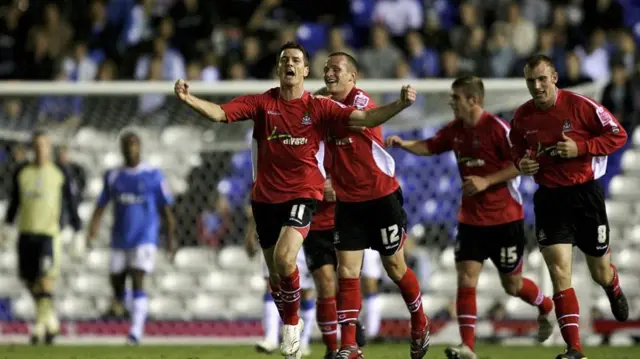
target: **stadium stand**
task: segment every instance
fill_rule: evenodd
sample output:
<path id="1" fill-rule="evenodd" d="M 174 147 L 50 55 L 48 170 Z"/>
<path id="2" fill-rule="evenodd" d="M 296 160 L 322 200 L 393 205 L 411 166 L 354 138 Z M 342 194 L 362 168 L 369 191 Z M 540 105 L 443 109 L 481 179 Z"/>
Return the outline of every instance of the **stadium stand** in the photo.
<path id="1" fill-rule="evenodd" d="M 4 87 L 18 80 L 101 83 L 116 80 L 174 80 L 181 77 L 213 84 L 220 80 L 272 79 L 275 50 L 285 40 L 297 39 L 311 51 L 312 77 L 320 80 L 322 62 L 328 51 L 351 48 L 362 63 L 364 79 L 414 79 L 451 78 L 468 72 L 487 78 L 519 78 L 523 58 L 536 51 L 552 55 L 564 86 L 571 87 L 590 82 L 604 83 L 601 100 L 632 135 L 626 149 L 610 157 L 608 174 L 602 181 L 606 188 L 613 243 L 624 289 L 631 298 L 632 318 L 640 321 L 640 186 L 640 132 L 635 129 L 640 117 L 640 5 L 634 0 L 604 1 L 607 6 L 597 7 L 594 2 L 533 0 L 449 1 L 341 1 L 304 2 L 292 0 L 272 1 L 247 0 L 235 1 L 179 0 L 147 1 L 121 0 L 32 1 L 4 1 L 0 6 L 0 78 Z M 141 136 L 147 162 L 164 170 L 177 197 L 176 209 L 181 247 L 172 265 L 161 254 L 149 286 L 151 319 L 146 331 L 151 335 L 211 335 L 237 337 L 262 335 L 259 321 L 264 285 L 259 261 L 248 257 L 241 246 L 246 222 L 245 203 L 251 183 L 251 156 L 245 145 L 250 123 L 229 127 L 208 124 L 167 96 L 156 94 L 133 96 L 4 96 L 0 113 L 1 166 L 4 175 L 0 183 L 0 213 L 5 213 L 10 173 L 25 158 L 24 137 L 36 127 L 46 127 L 59 135 L 59 144 L 71 145 L 70 161 L 83 170 L 76 175 L 86 183 L 79 213 L 86 224 L 102 187 L 101 173 L 120 162 L 115 139 L 121 129 L 134 125 Z M 435 333 L 447 325 L 456 282 L 451 244 L 455 235 L 460 181 L 452 154 L 422 159 L 392 150 L 405 196 L 414 247 L 410 255 L 426 286 L 425 307 L 436 320 Z M 110 220 L 103 221 L 98 246 L 79 259 L 66 250 L 57 306 L 65 321 L 64 332 L 95 335 L 126 334 L 126 325 L 93 321 L 107 306 L 110 293 L 107 274 Z M 10 244 L 0 251 L 0 318 L 3 334 L 26 334 L 25 321 L 34 317 L 33 303 L 16 277 L 16 256 Z M 497 301 L 505 307 L 505 319 L 478 329 L 479 335 L 492 336 L 495 330 L 506 329 L 509 334 L 531 334 L 536 315 L 535 310 L 503 295 L 496 276 L 482 276 L 479 286 L 479 315 L 487 320 Z M 591 295 L 594 330 L 607 336 L 615 329 L 604 293 L 594 289 L 586 272 L 579 270 L 573 285 Z M 525 269 L 529 278 L 544 282 L 544 265 L 531 234 L 533 223 L 532 196 L 537 186 L 526 176 L 521 184 L 531 241 Z M 389 337 L 407 336 L 406 311 L 400 296 L 383 294 L 382 304 L 385 317 L 382 332 Z M 443 120 L 423 114 L 402 129 L 384 128 L 388 134 L 400 134 L 405 138 L 423 138 L 434 133 Z M 445 109 L 443 96 L 425 98 L 425 107 Z M 396 18 L 417 6 L 420 10 L 407 24 L 398 24 Z M 211 151 L 208 146 L 220 139 L 238 145 Z M 484 271 L 496 271 L 489 263 Z"/>

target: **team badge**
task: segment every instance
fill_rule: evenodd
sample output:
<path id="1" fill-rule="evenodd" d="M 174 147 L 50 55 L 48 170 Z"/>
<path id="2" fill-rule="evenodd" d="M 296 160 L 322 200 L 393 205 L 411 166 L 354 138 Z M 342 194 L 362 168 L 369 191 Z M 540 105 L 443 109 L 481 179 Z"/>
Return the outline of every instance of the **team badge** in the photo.
<path id="1" fill-rule="evenodd" d="M 566 119 L 563 124 L 563 132 L 568 132 L 572 130 L 572 126 L 571 125 L 570 120 Z"/>
<path id="2" fill-rule="evenodd" d="M 365 109 L 369 102 L 369 97 L 368 97 L 360 92 L 357 92 L 359 93 L 355 96 L 353 104 L 355 108 L 361 109 Z"/>
<path id="3" fill-rule="evenodd" d="M 304 125 L 310 125 L 312 122 L 311 118 L 308 112 L 306 112 L 302 118 L 302 122 L 300 122 Z"/>

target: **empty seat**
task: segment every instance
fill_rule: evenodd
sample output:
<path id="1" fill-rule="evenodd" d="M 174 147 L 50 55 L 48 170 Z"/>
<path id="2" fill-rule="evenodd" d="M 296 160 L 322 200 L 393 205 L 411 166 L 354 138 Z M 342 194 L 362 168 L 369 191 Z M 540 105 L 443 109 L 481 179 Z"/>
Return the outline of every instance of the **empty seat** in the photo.
<path id="1" fill-rule="evenodd" d="M 100 194 L 102 190 L 103 186 L 103 179 L 100 177 L 92 177 L 88 182 L 85 189 L 85 196 L 89 198 L 97 198 Z"/>
<path id="2" fill-rule="evenodd" d="M 78 320 L 93 319 L 97 317 L 98 313 L 94 304 L 89 298 L 85 297 L 68 296 L 70 297 L 65 297 L 56 301 L 56 307 L 60 315 L 61 319 Z"/>
<path id="3" fill-rule="evenodd" d="M 406 319 L 411 318 L 403 298 L 399 295 L 395 293 L 393 294 L 379 294 L 380 311 L 384 318 L 401 319 Z"/>
<path id="4" fill-rule="evenodd" d="M 16 319 L 27 320 L 31 320 L 35 318 L 35 306 L 33 300 L 30 295 L 26 294 L 12 301 L 12 312 Z"/>
<path id="5" fill-rule="evenodd" d="M 636 172 L 640 172 L 640 153 L 637 151 L 633 151 L 627 150 L 622 154 L 621 161 L 621 167 L 625 173 Z M 635 135 L 634 133 L 634 137 L 636 137 Z"/>
<path id="6" fill-rule="evenodd" d="M 477 287 L 477 291 L 491 295 L 491 294 L 503 292 L 504 291 L 501 284 L 499 276 L 493 273 L 482 272 L 479 278 Z"/>
<path id="7" fill-rule="evenodd" d="M 263 311 L 263 299 L 261 296 L 251 295 L 244 295 L 237 298 L 232 298 L 230 302 L 231 309 L 234 315 L 234 318 L 238 318 L 255 319 L 260 318 Z"/>
<path id="8" fill-rule="evenodd" d="M 448 298 L 444 296 L 434 295 L 424 295 L 424 293 L 422 297 L 423 307 L 424 311 L 427 315 L 432 316 L 447 306 L 448 306 L 452 299 Z M 407 310 L 406 307 L 405 305 L 405 310 Z"/>
<path id="9" fill-rule="evenodd" d="M 525 267 L 532 270 L 536 270 L 545 265 L 543 256 L 542 255 L 539 250 L 533 249 L 526 257 L 526 259 L 524 263 Z"/>
<path id="10" fill-rule="evenodd" d="M 265 291 L 267 286 L 267 282 L 265 277 L 264 274 L 260 273 L 256 273 L 252 275 L 250 275 L 244 282 L 249 284 L 248 288 L 249 287 L 251 291 L 256 292 L 263 292 Z"/>
<path id="11" fill-rule="evenodd" d="M 231 318 L 230 313 L 224 297 L 217 295 L 211 295 L 201 294 L 186 300 L 186 309 L 194 319 L 202 320 L 206 320 L 226 318 Z"/>
<path id="12" fill-rule="evenodd" d="M 606 203 L 607 216 L 611 224 L 625 224 L 630 222 L 633 218 L 631 214 L 632 209 L 630 203 L 626 202 L 609 200 Z"/>
<path id="13" fill-rule="evenodd" d="M 195 291 L 198 290 L 196 281 L 192 274 L 175 272 L 176 273 L 167 273 L 156 278 L 155 284 L 158 290 L 167 293 L 173 293 L 186 295 Z"/>
<path id="14" fill-rule="evenodd" d="M 640 188 L 637 184 L 637 177 L 623 176 L 619 175 L 614 177 L 611 181 L 609 185 L 609 192 L 612 198 L 618 200 L 627 201 L 640 199 Z"/>
<path id="15" fill-rule="evenodd" d="M 107 273 L 109 269 L 110 261 L 111 254 L 109 248 L 93 248 L 87 254 L 85 263 L 87 268 L 91 271 L 102 273 Z"/>
<path id="16" fill-rule="evenodd" d="M 246 290 L 246 284 L 242 282 L 241 277 L 237 275 L 227 272 L 220 272 L 216 271 L 200 276 L 198 281 L 200 289 L 209 292 L 215 293 L 234 292 L 238 292 Z"/>
<path id="17" fill-rule="evenodd" d="M 241 272 L 255 272 L 258 267 L 255 263 L 255 261 L 248 257 L 245 249 L 241 246 L 225 246 L 220 252 L 218 256 L 218 264 L 223 269 Z"/>
<path id="18" fill-rule="evenodd" d="M 210 249 L 198 247 L 185 247 L 179 249 L 175 256 L 174 265 L 181 270 L 195 272 L 204 272 L 212 269 L 215 257 L 215 253 Z"/>
<path id="19" fill-rule="evenodd" d="M 9 273 L 13 273 L 17 272 L 18 259 L 16 251 L 12 250 L 2 250 L 0 253 L 0 272 Z"/>
<path id="20" fill-rule="evenodd" d="M 20 295 L 23 291 L 24 287 L 20 280 L 14 275 L 9 274 L 0 275 L 0 297 L 16 297 Z"/>
<path id="21" fill-rule="evenodd" d="M 444 250 L 443 250 L 440 256 L 439 263 L 441 267 L 447 269 L 451 269 L 455 268 L 455 255 L 454 248 L 452 247 L 448 247 Z"/>
<path id="22" fill-rule="evenodd" d="M 83 223 L 88 223 L 90 220 L 93 213 L 95 207 L 94 203 L 93 203 L 89 201 L 86 201 L 81 203 L 78 207 L 78 214 Z"/>
<path id="23" fill-rule="evenodd" d="M 640 268 L 639 257 L 640 253 L 636 251 L 629 249 L 624 249 L 616 253 L 615 258 L 615 263 L 620 270 L 624 272 L 625 271 L 630 271 L 634 272 Z"/>
<path id="24" fill-rule="evenodd" d="M 506 311 L 509 319 L 530 319 L 538 317 L 538 311 L 537 307 L 531 305 L 523 301 L 521 298 L 511 297 L 506 301 L 505 306 Z"/>
<path id="25" fill-rule="evenodd" d="M 160 297 L 154 297 L 149 300 L 149 314 L 150 318 L 162 320 L 184 320 L 189 319 L 189 313 L 185 309 L 185 307 L 181 301 L 173 297 L 162 296 Z"/>
<path id="26" fill-rule="evenodd" d="M 625 293 L 630 296 L 640 295 L 640 278 L 638 278 L 637 273 L 620 273 L 619 278 L 620 286 L 624 289 Z M 636 257 L 635 260 L 639 260 Z"/>
<path id="27" fill-rule="evenodd" d="M 69 277 L 69 287 L 74 293 L 86 296 L 107 296 L 112 294 L 111 286 L 107 275 L 87 274 L 79 274 L 76 276 Z"/>
<path id="28" fill-rule="evenodd" d="M 429 287 L 431 290 L 444 295 L 454 295 L 457 290 L 457 278 L 455 272 L 435 272 L 429 279 Z"/>

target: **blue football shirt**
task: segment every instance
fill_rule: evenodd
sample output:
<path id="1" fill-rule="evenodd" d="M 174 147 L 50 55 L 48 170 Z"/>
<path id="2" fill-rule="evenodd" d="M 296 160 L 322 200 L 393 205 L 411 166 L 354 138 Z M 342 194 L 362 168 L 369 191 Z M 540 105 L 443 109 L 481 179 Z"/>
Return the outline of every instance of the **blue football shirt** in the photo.
<path id="1" fill-rule="evenodd" d="M 157 245 L 160 227 L 160 220 L 162 208 L 173 203 L 173 199 L 163 174 L 160 170 L 142 164 L 134 168 L 121 168 L 109 170 L 105 173 L 103 190 L 97 202 L 97 207 L 104 208 L 111 200 L 114 204 L 113 209 L 114 222 L 112 230 L 111 247 L 118 249 L 131 249 L 143 244 L 151 243 Z"/>

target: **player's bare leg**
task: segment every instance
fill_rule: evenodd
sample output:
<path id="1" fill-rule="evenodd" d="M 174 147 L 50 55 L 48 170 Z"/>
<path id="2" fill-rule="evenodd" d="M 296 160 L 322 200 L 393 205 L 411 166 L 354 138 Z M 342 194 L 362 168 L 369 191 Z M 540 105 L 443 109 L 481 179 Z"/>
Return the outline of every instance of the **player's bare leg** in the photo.
<path id="1" fill-rule="evenodd" d="M 357 322 L 361 306 L 362 298 L 360 287 L 360 274 L 364 252 L 363 250 L 355 250 L 351 251 L 337 251 L 338 263 L 338 269 L 337 267 L 338 279 L 337 315 L 341 333 L 341 343 L 337 358 L 344 359 L 355 359 L 362 358 L 362 352 L 358 347 L 356 338 Z"/>
<path id="2" fill-rule="evenodd" d="M 131 320 L 131 325 L 128 336 L 128 340 L 130 344 L 138 344 L 144 333 L 144 328 L 148 311 L 148 300 L 144 284 L 146 274 L 143 270 L 135 269 L 131 269 L 130 273 L 132 281 L 133 297 Z"/>
<path id="3" fill-rule="evenodd" d="M 382 256 L 382 262 L 386 272 L 390 278 L 394 281 L 400 290 L 411 316 L 411 359 L 420 359 L 425 356 L 429 348 L 430 337 L 429 320 L 424 312 L 421 295 L 420 285 L 414 272 L 407 266 L 404 255 L 404 249 L 401 247 L 396 253 L 390 256 Z"/>
<path id="4" fill-rule="evenodd" d="M 573 248 L 572 244 L 556 244 L 540 249 L 548 269 L 553 286 L 554 293 L 553 298 L 555 309 L 555 313 L 562 336 L 568 346 L 567 352 L 557 356 L 557 359 L 576 359 L 583 358 L 580 339 L 579 324 L 579 304 L 575 291 L 572 287 L 572 270 Z"/>
<path id="5" fill-rule="evenodd" d="M 300 347 L 301 356 L 306 357 L 311 355 L 310 341 L 314 326 L 316 313 L 315 300 L 315 291 L 311 288 L 308 289 L 304 288 L 301 291 L 300 317 L 305 324 L 304 328 L 301 334 Z"/>
<path id="6" fill-rule="evenodd" d="M 551 335 L 553 331 L 553 325 L 549 317 L 553 307 L 553 301 L 551 298 L 544 296 L 538 285 L 529 279 L 522 277 L 520 267 L 511 274 L 500 274 L 501 283 L 506 293 L 511 296 L 518 297 L 529 304 L 537 307 L 539 312 L 538 321 L 538 328 L 537 339 L 540 343 L 546 341 Z"/>
<path id="7" fill-rule="evenodd" d="M 300 337 L 305 323 L 300 319 L 299 314 L 301 293 L 299 272 L 296 263 L 297 255 L 301 248 L 304 238 L 303 234 L 298 228 L 290 227 L 283 227 L 278 240 L 274 249 L 274 257 L 273 261 L 276 272 L 280 277 L 280 289 L 283 305 L 284 323 L 282 331 L 281 354 L 285 356 L 292 356 L 297 355 L 300 349 Z"/>
<path id="8" fill-rule="evenodd" d="M 322 335 L 322 339 L 326 349 L 324 359 L 333 359 L 336 357 L 338 348 L 337 335 L 337 319 L 336 290 L 337 284 L 334 266 L 330 264 L 326 264 L 312 272 L 317 295 L 317 302 L 316 319 Z"/>
<path id="9" fill-rule="evenodd" d="M 365 328 L 367 337 L 374 338 L 374 340 L 381 341 L 382 338 L 378 337 L 379 330 L 381 322 L 380 301 L 378 295 L 378 278 L 365 277 L 363 274 L 362 285 L 365 301 L 364 299 L 366 311 Z"/>
<path id="10" fill-rule="evenodd" d="M 128 315 L 125 304 L 126 281 L 127 275 L 126 271 L 121 273 L 114 273 L 110 274 L 110 283 L 112 287 L 113 293 L 111 304 L 106 313 L 102 314 L 104 319 L 119 319 L 126 318 Z"/>
<path id="11" fill-rule="evenodd" d="M 445 349 L 446 356 L 450 359 L 475 359 L 475 328 L 477 317 L 477 310 L 476 289 L 479 277 L 483 267 L 483 263 L 476 261 L 467 260 L 456 262 L 457 280 L 457 287 L 456 308 L 459 331 L 462 342 L 460 346 L 452 346 Z"/>
<path id="12" fill-rule="evenodd" d="M 586 255 L 587 263 L 589 269 L 593 280 L 603 288 L 609 299 L 612 313 L 617 320 L 622 322 L 627 320 L 629 316 L 629 308 L 627 299 L 622 290 L 619 281 L 617 268 L 611 263 L 611 256 L 608 251 L 603 257 L 595 257 Z"/>

